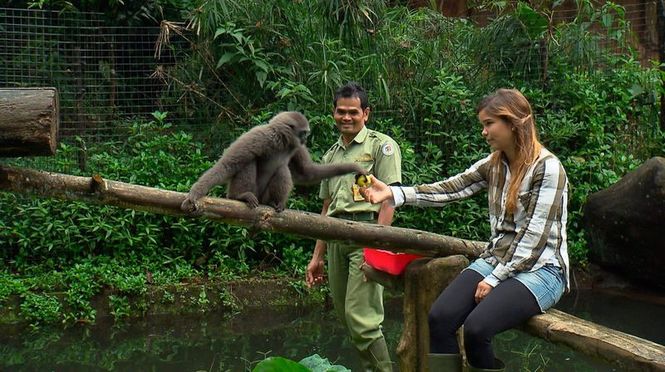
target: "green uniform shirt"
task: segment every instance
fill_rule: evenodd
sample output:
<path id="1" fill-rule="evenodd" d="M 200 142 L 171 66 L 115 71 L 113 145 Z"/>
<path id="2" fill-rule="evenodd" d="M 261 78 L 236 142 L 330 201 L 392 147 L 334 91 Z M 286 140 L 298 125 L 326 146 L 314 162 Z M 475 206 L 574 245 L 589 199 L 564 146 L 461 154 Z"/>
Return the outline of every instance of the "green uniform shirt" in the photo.
<path id="1" fill-rule="evenodd" d="M 345 147 L 341 135 L 338 141 L 323 155 L 322 164 L 355 162 L 365 169 L 376 178 L 387 184 L 402 182 L 401 171 L 401 153 L 398 145 L 391 137 L 376 131 L 364 127 L 349 144 Z M 327 214 L 329 216 L 341 213 L 378 212 L 382 205 L 354 201 L 352 187 L 355 181 L 355 174 L 348 174 L 322 180 L 319 195 L 321 199 L 331 199 Z"/>

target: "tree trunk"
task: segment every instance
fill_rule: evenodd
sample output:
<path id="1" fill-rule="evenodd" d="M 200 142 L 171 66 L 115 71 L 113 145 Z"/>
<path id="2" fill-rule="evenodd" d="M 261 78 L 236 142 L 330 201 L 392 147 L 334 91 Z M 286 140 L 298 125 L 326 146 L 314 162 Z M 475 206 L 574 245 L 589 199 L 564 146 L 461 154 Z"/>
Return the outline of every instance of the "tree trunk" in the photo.
<path id="1" fill-rule="evenodd" d="M 403 331 L 397 349 L 400 371 L 428 372 L 426 353 L 429 353 L 429 337 L 428 314 L 432 304 L 447 285 L 468 265 L 468 260 L 463 256 L 457 255 L 448 257 L 431 259 L 427 258 L 417 259 L 410 263 L 405 272 L 403 309 L 404 319 Z"/>
<path id="2" fill-rule="evenodd" d="M 55 155 L 57 140 L 57 134 L 59 126 L 59 107 L 58 94 L 56 88 L 26 88 L 24 89 L 0 89 L 0 157 L 10 157 L 44 155 Z"/>
<path id="3" fill-rule="evenodd" d="M 428 256 L 446 256 L 460 254 L 471 257 L 477 257 L 486 245 L 482 242 L 465 240 L 417 230 L 343 220 L 335 218 L 326 217 L 313 213 L 288 210 L 278 213 L 272 208 L 262 206 L 253 210 L 248 208 L 245 203 L 226 199 L 205 197 L 200 200 L 203 217 L 230 224 L 251 227 L 256 229 L 294 234 L 321 240 L 354 242 L 365 246 L 400 252 L 408 252 Z M 23 194 L 32 194 L 69 200 L 76 200 L 99 204 L 103 204 L 167 215 L 182 216 L 187 215 L 179 207 L 187 194 L 102 179 L 99 175 L 89 178 L 10 167 L 0 166 L 0 189 Z"/>

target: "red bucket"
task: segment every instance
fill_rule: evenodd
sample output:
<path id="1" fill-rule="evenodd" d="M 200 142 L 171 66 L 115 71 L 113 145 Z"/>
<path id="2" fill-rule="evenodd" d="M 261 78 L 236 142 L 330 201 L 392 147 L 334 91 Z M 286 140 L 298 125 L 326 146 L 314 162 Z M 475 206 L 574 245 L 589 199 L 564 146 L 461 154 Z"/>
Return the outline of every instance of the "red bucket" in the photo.
<path id="1" fill-rule="evenodd" d="M 393 275 L 400 275 L 405 269 L 410 262 L 423 256 L 413 254 L 403 253 L 397 253 L 384 250 L 369 248 L 364 248 L 364 253 L 365 261 L 372 267 L 378 270 L 386 272 Z"/>

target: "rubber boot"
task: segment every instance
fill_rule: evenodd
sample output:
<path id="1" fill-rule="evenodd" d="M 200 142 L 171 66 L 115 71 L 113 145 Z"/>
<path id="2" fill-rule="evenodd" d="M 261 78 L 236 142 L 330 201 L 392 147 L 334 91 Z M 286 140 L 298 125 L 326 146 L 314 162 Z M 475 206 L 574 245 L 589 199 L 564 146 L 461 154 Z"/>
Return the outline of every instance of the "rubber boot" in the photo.
<path id="1" fill-rule="evenodd" d="M 366 350 L 359 351 L 364 372 L 392 372 L 392 363 L 385 339 L 383 337 L 372 342 Z"/>
<path id="2" fill-rule="evenodd" d="M 461 354 L 441 354 L 429 353 L 427 356 L 428 362 L 429 372 L 462 372 L 463 363 Z"/>
<path id="3" fill-rule="evenodd" d="M 494 363 L 495 367 L 495 368 L 486 369 L 473 367 L 474 366 L 469 365 L 468 371 L 470 372 L 474 372 L 479 371 L 477 372 L 488 371 L 497 371 L 502 372 L 500 371 L 505 371 L 505 364 L 500 360 L 496 358 L 495 359 Z"/>

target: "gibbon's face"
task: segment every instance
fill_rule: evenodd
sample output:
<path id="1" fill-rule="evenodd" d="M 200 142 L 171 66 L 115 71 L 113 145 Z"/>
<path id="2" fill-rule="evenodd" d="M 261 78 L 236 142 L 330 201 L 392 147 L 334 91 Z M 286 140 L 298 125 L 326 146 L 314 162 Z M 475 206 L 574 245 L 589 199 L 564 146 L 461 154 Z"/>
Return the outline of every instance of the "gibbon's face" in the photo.
<path id="1" fill-rule="evenodd" d="M 290 125 L 292 129 L 295 136 L 298 140 L 301 145 L 306 145 L 307 140 L 310 133 L 309 125 L 305 118 L 299 116 L 293 116 Z"/>
<path id="2" fill-rule="evenodd" d="M 482 126 L 482 135 L 493 150 L 500 150 L 506 152 L 512 152 L 515 146 L 514 137 L 514 133 L 512 130 L 512 125 L 508 122 L 498 117 L 487 114 L 485 110 L 481 110 L 478 115 L 479 120 Z"/>
<path id="3" fill-rule="evenodd" d="M 306 145 L 307 140 L 310 133 L 309 129 L 297 129 L 296 134 L 300 141 L 301 145 Z"/>
<path id="4" fill-rule="evenodd" d="M 339 98 L 335 107 L 333 115 L 336 125 L 346 142 L 350 142 L 362 129 L 365 125 L 369 117 L 370 108 L 362 109 L 360 99 L 357 97 L 351 97 L 349 98 Z"/>

